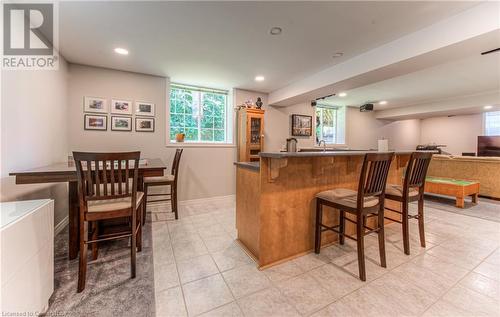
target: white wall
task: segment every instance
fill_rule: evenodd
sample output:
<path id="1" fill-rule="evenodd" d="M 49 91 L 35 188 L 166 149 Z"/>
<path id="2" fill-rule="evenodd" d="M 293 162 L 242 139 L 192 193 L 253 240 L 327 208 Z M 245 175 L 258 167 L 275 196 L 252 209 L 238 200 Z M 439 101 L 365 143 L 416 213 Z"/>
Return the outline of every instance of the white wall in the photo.
<path id="1" fill-rule="evenodd" d="M 465 115 L 450 117 L 439 117 L 424 119 L 421 122 L 421 142 L 425 144 L 430 143 L 444 144 L 448 146 L 442 149 L 445 151 L 455 155 L 459 155 L 463 152 L 477 152 L 477 136 L 482 135 L 482 114 L 474 114 L 472 115 Z"/>
<path id="2" fill-rule="evenodd" d="M 415 149 L 420 140 L 420 120 L 416 119 L 411 120 L 393 121 L 380 120 L 376 119 L 374 112 L 359 112 L 359 108 L 348 107 L 346 113 L 346 146 L 352 149 L 377 149 L 377 139 L 384 138 L 389 139 L 389 145 L 391 149 L 405 150 Z M 310 103 L 303 103 L 287 107 L 276 107 L 270 106 L 266 107 L 265 121 L 267 122 L 265 127 L 266 143 L 266 151 L 279 151 L 287 138 L 291 137 L 291 115 L 296 114 L 309 115 L 314 117 L 314 108 L 310 106 Z M 299 147 L 311 147 L 315 146 L 315 135 L 309 137 L 297 137 Z"/>
<path id="3" fill-rule="evenodd" d="M 67 183 L 31 185 L 15 185 L 15 178 L 7 176 L 10 172 L 19 171 L 40 167 L 67 160 L 68 151 L 67 128 L 67 63 L 61 58 L 59 71 L 38 71 L 2 70 L 1 97 L 1 189 L 0 201 L 7 201 L 46 198 L 55 199 L 55 224 L 59 223 L 67 214 Z"/>
<path id="4" fill-rule="evenodd" d="M 167 164 L 169 173 L 175 151 L 175 147 L 166 147 L 166 111 L 169 104 L 168 92 L 170 83 L 168 78 L 159 77 L 135 73 L 79 65 L 69 64 L 69 120 L 68 130 L 70 150 L 101 151 L 115 151 L 140 150 L 143 157 L 160 158 Z M 236 159 L 236 151 L 235 147 L 216 148 L 212 147 L 185 147 L 181 161 L 179 187 L 179 200 L 185 200 L 235 194 L 235 170 L 233 163 Z M 83 127 L 83 96 L 105 97 L 109 103 L 111 98 L 147 101 L 155 103 L 156 107 L 155 126 L 155 133 L 110 131 L 109 125 L 107 131 L 85 131 Z"/>

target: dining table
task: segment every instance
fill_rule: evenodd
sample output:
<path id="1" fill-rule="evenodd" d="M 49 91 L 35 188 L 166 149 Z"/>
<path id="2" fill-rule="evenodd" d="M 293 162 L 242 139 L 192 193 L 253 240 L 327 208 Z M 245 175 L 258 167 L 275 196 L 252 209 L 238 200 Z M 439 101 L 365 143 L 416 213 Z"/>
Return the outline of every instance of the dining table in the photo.
<path id="1" fill-rule="evenodd" d="M 15 184 L 28 184 L 57 183 L 64 182 L 68 183 L 68 189 L 69 247 L 69 259 L 71 260 L 77 257 L 79 250 L 79 210 L 78 187 L 77 171 L 74 162 L 69 161 L 67 162 L 56 163 L 46 166 L 22 171 L 18 171 L 9 173 L 10 176 L 15 176 Z M 143 181 L 144 177 L 157 176 L 163 176 L 166 166 L 160 158 L 146 159 L 140 159 L 138 170 L 138 191 L 143 191 Z"/>

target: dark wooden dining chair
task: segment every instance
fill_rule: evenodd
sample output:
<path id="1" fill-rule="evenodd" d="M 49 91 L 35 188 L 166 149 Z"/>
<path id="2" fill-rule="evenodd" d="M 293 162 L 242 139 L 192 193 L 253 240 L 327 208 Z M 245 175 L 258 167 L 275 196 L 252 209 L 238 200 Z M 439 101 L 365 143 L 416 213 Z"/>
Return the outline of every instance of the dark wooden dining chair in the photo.
<path id="1" fill-rule="evenodd" d="M 183 149 L 177 149 L 175 155 L 172 166 L 170 175 L 161 176 L 153 177 L 145 177 L 144 180 L 145 206 L 147 203 L 147 198 L 150 196 L 168 196 L 168 198 L 160 199 L 156 199 L 149 202 L 171 201 L 171 208 L 175 215 L 175 219 L 178 219 L 178 211 L 177 190 L 177 186 L 179 169 L 180 161 Z M 167 186 L 168 184 L 170 187 L 170 193 L 164 193 L 148 194 L 148 188 L 154 186 Z M 144 211 L 143 218 L 143 223 L 145 223 L 146 213 Z"/>
<path id="2" fill-rule="evenodd" d="M 82 292 L 85 288 L 87 265 L 87 245 L 92 245 L 92 258 L 97 259 L 98 243 L 100 242 L 117 239 L 130 238 L 131 242 L 131 277 L 136 278 L 136 251 L 141 249 L 142 241 L 141 217 L 144 210 L 143 193 L 137 191 L 140 152 L 104 153 L 73 152 L 78 178 L 79 216 L 80 222 L 79 229 L 80 243 L 78 285 L 77 292 Z M 111 230 L 107 232 L 100 232 L 98 222 L 104 219 L 128 218 L 128 224 L 121 230 Z"/>
<path id="3" fill-rule="evenodd" d="M 321 233 L 328 230 L 339 234 L 339 243 L 344 245 L 344 238 L 346 237 L 357 242 L 358 265 L 359 269 L 359 277 L 362 281 L 366 281 L 366 275 L 364 249 L 364 236 L 374 232 L 378 232 L 378 237 L 381 266 L 386 267 L 385 241 L 384 234 L 384 197 L 387 179 L 394 153 L 369 153 L 365 155 L 362 167 L 357 191 L 346 189 L 334 189 L 321 192 L 316 195 L 316 213 L 315 236 L 315 253 L 319 254 L 321 246 Z M 328 226 L 322 223 L 323 209 L 323 205 L 325 205 L 339 210 L 339 224 L 335 226 Z M 345 234 L 345 220 L 356 224 L 356 237 Z M 377 226 L 373 228 L 367 227 L 366 222 L 367 218 L 378 216 Z M 350 219 L 345 216 L 345 211 L 356 216 L 356 221 Z"/>
<path id="4" fill-rule="evenodd" d="M 396 201 L 400 203 L 401 209 L 397 210 L 386 207 L 386 209 L 401 215 L 401 220 L 396 219 L 389 217 L 385 218 L 402 224 L 403 243 L 404 253 L 410 255 L 409 230 L 409 219 L 418 219 L 420 242 L 422 247 L 425 247 L 424 214 L 424 190 L 427 171 L 432 157 L 432 153 L 426 152 L 412 152 L 406 168 L 403 185 L 388 184 L 386 188 L 386 199 Z M 418 201 L 418 211 L 416 215 L 409 215 L 409 202 Z"/>

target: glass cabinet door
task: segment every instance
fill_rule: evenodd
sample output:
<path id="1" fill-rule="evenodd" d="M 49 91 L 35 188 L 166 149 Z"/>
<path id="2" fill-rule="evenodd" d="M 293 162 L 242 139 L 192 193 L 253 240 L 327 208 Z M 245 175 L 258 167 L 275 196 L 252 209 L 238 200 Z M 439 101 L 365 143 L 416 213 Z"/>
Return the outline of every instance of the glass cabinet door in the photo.
<path id="1" fill-rule="evenodd" d="M 260 144 L 261 136 L 261 118 L 257 117 L 251 117 L 250 120 L 250 143 L 253 144 Z"/>

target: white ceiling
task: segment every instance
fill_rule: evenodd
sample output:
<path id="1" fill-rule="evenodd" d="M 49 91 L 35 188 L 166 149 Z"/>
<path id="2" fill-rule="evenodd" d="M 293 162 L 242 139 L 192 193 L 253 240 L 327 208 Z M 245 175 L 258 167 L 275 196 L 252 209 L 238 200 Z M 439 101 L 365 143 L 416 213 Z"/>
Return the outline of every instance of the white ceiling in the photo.
<path id="1" fill-rule="evenodd" d="M 220 88 L 239 88 L 269 92 L 361 53 L 427 26 L 474 6 L 476 2 L 432 2 L 196 2 L 60 2 L 60 52 L 70 62 L 171 77 L 171 81 Z M 399 84 L 402 89 L 400 96 L 388 89 L 375 95 L 373 87 L 357 93 L 359 98 L 386 98 L 401 104 L 409 102 L 401 94 L 413 95 L 415 81 L 409 77 Z M 448 65 L 460 78 L 471 79 L 471 85 L 484 85 L 476 81 L 476 76 L 457 73 L 459 65 Z M 483 61 L 472 60 L 463 62 L 467 66 L 475 63 L 491 75 L 491 70 Z M 118 56 L 112 51 L 116 47 L 125 47 L 131 52 L 128 56 Z M 274 26 L 283 27 L 283 33 L 278 36 L 269 36 L 269 29 Z M 259 84 L 254 81 L 255 75 L 264 75 L 267 79 Z M 447 93 L 435 87 L 428 92 L 435 95 Z M 333 59 L 332 54 L 340 51 L 345 53 L 342 58 Z M 456 80 L 461 89 L 466 90 L 468 86 Z"/>
<path id="2" fill-rule="evenodd" d="M 337 96 L 325 99 L 326 103 L 330 104 L 352 106 L 359 106 L 368 102 L 375 103 L 375 110 L 384 110 L 393 108 L 406 107 L 464 96 L 468 96 L 493 91 L 500 91 L 500 52 L 484 55 L 479 52 L 471 56 L 435 66 L 401 76 L 378 82 L 365 86 L 347 91 L 347 96 L 342 98 Z M 386 105 L 376 104 L 382 100 L 388 101 Z"/>

